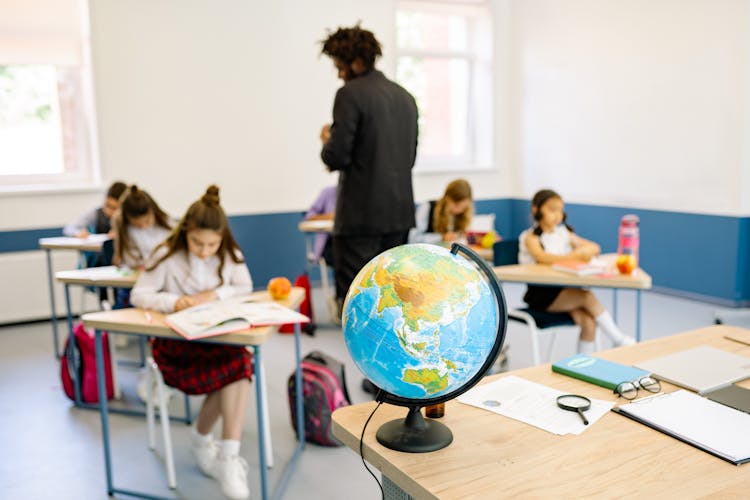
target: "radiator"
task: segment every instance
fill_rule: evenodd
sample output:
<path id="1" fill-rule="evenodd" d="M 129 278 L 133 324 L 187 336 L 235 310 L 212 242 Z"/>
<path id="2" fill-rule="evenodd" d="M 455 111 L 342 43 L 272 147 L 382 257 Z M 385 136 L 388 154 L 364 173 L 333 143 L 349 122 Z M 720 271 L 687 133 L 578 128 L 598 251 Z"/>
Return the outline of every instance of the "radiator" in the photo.
<path id="1" fill-rule="evenodd" d="M 45 319 L 50 318 L 51 310 L 47 272 L 46 253 L 41 250 L 36 251 L 18 252 L 0 254 L 0 275 L 2 282 L 0 289 L 0 324 Z M 70 288 L 73 313 L 78 314 L 83 310 L 98 310 L 98 301 L 95 294 L 83 291 L 83 287 L 74 286 Z M 52 250 L 53 273 L 57 271 L 75 269 L 78 264 L 78 252 L 63 250 Z M 62 317 L 66 314 L 63 284 L 54 283 L 57 316 Z"/>

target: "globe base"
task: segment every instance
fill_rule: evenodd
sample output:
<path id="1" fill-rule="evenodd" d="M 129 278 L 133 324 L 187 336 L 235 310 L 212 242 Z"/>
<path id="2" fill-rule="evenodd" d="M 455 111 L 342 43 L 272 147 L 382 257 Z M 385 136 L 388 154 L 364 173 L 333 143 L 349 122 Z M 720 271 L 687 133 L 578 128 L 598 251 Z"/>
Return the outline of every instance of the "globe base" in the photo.
<path id="1" fill-rule="evenodd" d="M 443 448 L 451 444 L 453 437 L 449 428 L 440 422 L 424 419 L 419 407 L 410 408 L 409 413 L 405 419 L 393 420 L 382 425 L 378 430 L 376 434 L 377 441 L 384 446 L 393 450 L 414 453 L 422 453 L 435 451 Z"/>

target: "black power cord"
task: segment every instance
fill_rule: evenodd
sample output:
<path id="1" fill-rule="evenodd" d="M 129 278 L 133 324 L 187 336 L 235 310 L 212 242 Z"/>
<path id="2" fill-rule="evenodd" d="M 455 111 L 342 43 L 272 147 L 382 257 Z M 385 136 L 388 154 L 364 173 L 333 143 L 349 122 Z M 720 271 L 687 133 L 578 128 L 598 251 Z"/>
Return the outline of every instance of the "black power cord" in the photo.
<path id="1" fill-rule="evenodd" d="M 382 405 L 382 401 L 377 404 L 366 421 L 362 430 L 360 438 L 359 449 L 359 453 L 362 460 L 363 465 L 370 475 L 374 478 L 380 489 L 381 493 L 381 498 L 385 500 L 384 491 L 381 483 L 373 472 L 368 466 L 364 458 L 363 453 L 363 442 L 365 431 L 370 421 L 378 409 Z"/>

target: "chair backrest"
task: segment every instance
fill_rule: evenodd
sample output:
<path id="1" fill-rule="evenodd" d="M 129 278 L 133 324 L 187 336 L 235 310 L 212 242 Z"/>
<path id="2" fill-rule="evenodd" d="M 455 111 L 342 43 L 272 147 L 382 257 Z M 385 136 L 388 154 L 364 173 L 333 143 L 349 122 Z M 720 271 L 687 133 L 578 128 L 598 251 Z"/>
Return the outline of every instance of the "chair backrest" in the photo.
<path id="1" fill-rule="evenodd" d="M 114 240 L 110 239 L 103 241 L 102 245 L 101 254 L 101 266 L 108 266 L 112 265 L 112 261 L 114 252 Z"/>
<path id="2" fill-rule="evenodd" d="M 518 258 L 519 240 L 502 240 L 495 243 L 493 250 L 494 255 L 493 262 L 494 266 L 517 264 L 518 262 Z"/>

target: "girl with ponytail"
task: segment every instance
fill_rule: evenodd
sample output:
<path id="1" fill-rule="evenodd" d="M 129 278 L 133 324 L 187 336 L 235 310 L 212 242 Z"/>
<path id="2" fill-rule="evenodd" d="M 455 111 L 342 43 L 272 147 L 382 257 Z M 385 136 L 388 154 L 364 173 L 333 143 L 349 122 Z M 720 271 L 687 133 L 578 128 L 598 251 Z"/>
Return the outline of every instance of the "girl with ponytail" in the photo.
<path id="1" fill-rule="evenodd" d="M 250 354 L 244 347 L 166 339 L 155 339 L 152 344 L 153 356 L 161 371 L 166 384 L 189 394 L 206 394 L 192 434 L 191 450 L 199 468 L 206 475 L 218 480 L 223 494 L 231 498 L 247 498 L 249 494 L 247 479 L 247 465 L 239 455 L 240 439 L 249 395 L 252 366 Z M 140 277 L 131 294 L 132 303 L 138 307 L 170 313 L 203 303 L 252 292 L 252 281 L 240 249 L 231 232 L 226 215 L 220 204 L 219 187 L 211 185 L 199 200 L 193 203 L 168 237 L 155 251 L 150 265 Z M 213 430 L 220 417 L 222 421 L 222 436 L 219 444 L 213 440 Z"/>

